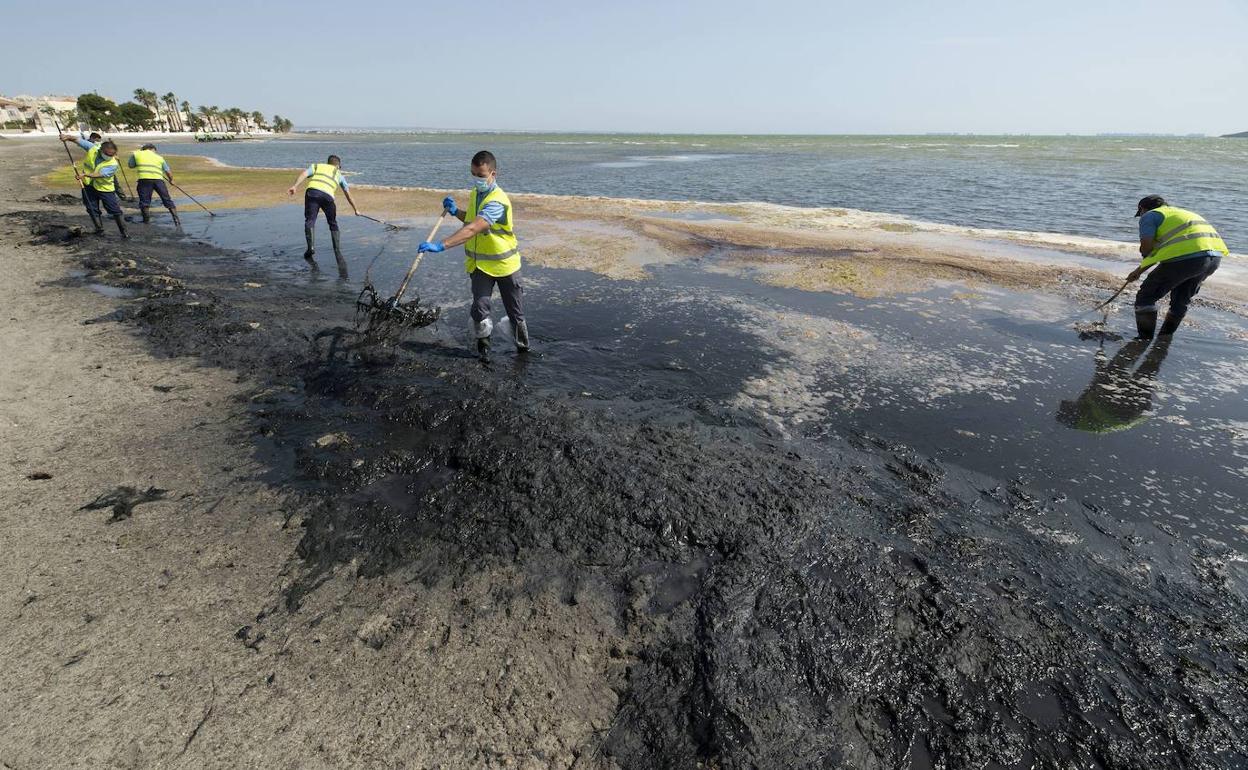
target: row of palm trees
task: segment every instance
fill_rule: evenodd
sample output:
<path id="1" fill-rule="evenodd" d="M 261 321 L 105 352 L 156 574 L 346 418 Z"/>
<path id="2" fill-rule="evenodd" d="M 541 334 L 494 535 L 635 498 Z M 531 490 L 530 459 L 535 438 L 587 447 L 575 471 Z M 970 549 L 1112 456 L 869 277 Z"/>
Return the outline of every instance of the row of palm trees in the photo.
<path id="1" fill-rule="evenodd" d="M 222 109 L 216 105 L 200 106 L 194 110 L 188 100 L 179 102 L 174 92 L 170 92 L 158 97 L 155 92 L 141 88 L 134 91 L 134 99 L 155 113 L 158 121 L 163 123 L 167 131 L 205 130 L 215 132 L 239 132 L 251 126 L 263 130 L 275 129 L 279 131 L 290 130 L 290 122 L 274 115 L 273 124 L 269 123 L 260 111 L 247 112 L 236 107 Z"/>

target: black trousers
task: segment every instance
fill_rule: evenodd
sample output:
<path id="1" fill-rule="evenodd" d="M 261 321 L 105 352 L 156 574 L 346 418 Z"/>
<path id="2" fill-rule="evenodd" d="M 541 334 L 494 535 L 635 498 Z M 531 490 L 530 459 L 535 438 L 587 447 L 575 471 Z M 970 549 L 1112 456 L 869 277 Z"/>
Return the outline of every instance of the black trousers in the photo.
<path id="1" fill-rule="evenodd" d="M 305 228 L 313 228 L 319 212 L 323 210 L 330 230 L 335 232 L 339 230 L 336 214 L 336 203 L 334 197 L 322 191 L 313 189 L 305 191 L 304 206 Z"/>
<path id="2" fill-rule="evenodd" d="M 159 195 L 162 205 L 171 211 L 176 209 L 176 205 L 172 199 L 164 180 L 156 179 L 139 179 L 136 184 L 140 207 L 150 207 L 154 191 Z"/>
<path id="3" fill-rule="evenodd" d="M 1192 299 L 1198 292 L 1204 280 L 1214 273 L 1220 265 L 1221 256 L 1205 256 L 1164 262 L 1155 267 L 1142 284 L 1135 299 L 1135 309 L 1139 311 L 1156 310 L 1157 301 L 1170 294 L 1170 312 L 1177 317 L 1185 315 Z"/>
<path id="4" fill-rule="evenodd" d="M 490 316 L 493 289 L 496 284 L 508 316 L 514 326 L 524 320 L 523 307 L 523 291 L 518 272 L 499 278 L 476 269 L 470 274 L 473 299 L 470 314 L 474 323 L 479 323 Z"/>
<path id="5" fill-rule="evenodd" d="M 115 191 L 102 192 L 89 185 L 83 188 L 83 202 L 88 212 L 95 217 L 101 217 L 101 203 L 110 216 L 122 216 L 122 211 L 119 200 Z"/>

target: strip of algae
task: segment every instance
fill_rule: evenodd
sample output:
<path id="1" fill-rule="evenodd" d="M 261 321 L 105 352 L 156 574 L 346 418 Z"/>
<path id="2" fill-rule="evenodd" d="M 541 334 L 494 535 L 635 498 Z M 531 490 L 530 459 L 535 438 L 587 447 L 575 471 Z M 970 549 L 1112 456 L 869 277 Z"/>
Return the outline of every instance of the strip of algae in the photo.
<path id="1" fill-rule="evenodd" d="M 987 257 L 954 244 L 934 246 L 930 239 L 912 240 L 918 226 L 868 213 L 837 209 L 800 209 L 762 204 L 726 204 L 523 194 L 513 196 L 529 262 L 536 265 L 584 270 L 619 280 L 649 279 L 648 265 L 717 254 L 711 269 L 740 273 L 776 286 L 874 297 L 923 291 L 936 279 L 1037 289 L 1075 282 L 1103 288 L 1114 288 L 1119 277 L 1090 268 L 1046 265 Z M 166 156 L 178 184 L 214 209 L 260 208 L 292 203 L 286 191 L 300 169 L 233 168 L 199 156 Z M 434 217 L 447 191 L 420 188 L 355 185 L 352 193 L 362 212 L 390 219 Z M 77 185 L 69 168 L 64 164 L 40 177 L 53 191 L 76 192 Z M 138 145 L 121 144 L 119 156 L 126 159 Z M 463 203 L 465 191 L 451 191 Z"/>

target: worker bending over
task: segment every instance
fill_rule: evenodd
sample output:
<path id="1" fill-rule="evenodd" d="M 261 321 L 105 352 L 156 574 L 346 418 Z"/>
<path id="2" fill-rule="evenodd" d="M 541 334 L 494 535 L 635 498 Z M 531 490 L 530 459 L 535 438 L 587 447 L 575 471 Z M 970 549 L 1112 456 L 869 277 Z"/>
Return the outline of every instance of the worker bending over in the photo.
<path id="1" fill-rule="evenodd" d="M 300 183 L 307 181 L 304 198 L 305 236 L 307 246 L 304 257 L 315 269 L 319 269 L 314 258 L 315 250 L 314 226 L 319 213 L 323 210 L 330 230 L 332 243 L 340 277 L 344 279 L 348 277 L 347 264 L 341 250 L 335 196 L 340 187 L 357 217 L 360 213 L 351 196 L 348 185 L 341 171 L 341 158 L 336 155 L 330 155 L 325 163 L 314 163 L 302 172 L 287 192 L 293 197 Z"/>
<path id="2" fill-rule="evenodd" d="M 147 142 L 132 154 L 126 165 L 137 170 L 137 192 L 143 223 L 150 222 L 150 208 L 153 191 L 158 194 L 164 207 L 169 211 L 176 226 L 181 227 L 175 204 L 170 195 L 165 181 L 173 182 L 173 178 L 169 165 L 162 156 L 157 153 L 155 145 Z"/>
<path id="3" fill-rule="evenodd" d="M 1169 294 L 1170 304 L 1160 335 L 1173 335 L 1185 316 L 1191 301 L 1198 292 L 1203 282 L 1219 268 L 1222 257 L 1229 254 L 1228 248 L 1212 225 L 1195 213 L 1171 206 L 1159 195 L 1148 195 L 1138 202 L 1136 216 L 1140 218 L 1139 227 L 1141 263 L 1128 277 L 1128 282 L 1136 280 L 1153 266 L 1157 266 L 1142 284 L 1135 299 L 1135 310 L 1138 338 L 1153 339 L 1158 315 L 1157 301 Z"/>

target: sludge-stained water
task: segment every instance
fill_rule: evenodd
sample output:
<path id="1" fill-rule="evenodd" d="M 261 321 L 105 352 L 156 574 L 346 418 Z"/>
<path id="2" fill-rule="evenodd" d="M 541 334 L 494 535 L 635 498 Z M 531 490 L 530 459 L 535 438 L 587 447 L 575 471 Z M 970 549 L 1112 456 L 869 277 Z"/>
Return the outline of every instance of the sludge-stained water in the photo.
<path id="1" fill-rule="evenodd" d="M 1080 340 L 1072 325 L 1101 316 L 1072 301 L 987 286 L 938 285 L 918 294 L 876 299 L 784 289 L 685 265 L 651 265 L 651 281 L 609 280 L 578 271 L 525 267 L 527 312 L 541 355 L 517 362 L 504 331 L 496 342 L 495 370 L 539 392 L 575 395 L 639 415 L 689 411 L 713 422 L 754 422 L 771 433 L 799 440 L 868 433 L 982 474 L 1026 484 L 1052 497 L 1070 497 L 1130 520 L 1151 520 L 1244 549 L 1248 540 L 1248 378 L 1248 323 L 1232 313 L 1196 306 L 1172 344 L 1134 345 L 1128 296 L 1108 322 L 1124 341 Z M 392 294 L 433 221 L 408 223 L 411 229 L 394 232 L 350 217 L 341 218 L 352 280 L 338 282 L 323 222 L 317 251 L 323 272 L 311 273 L 301 258 L 303 241 L 296 212 L 243 212 L 187 229 L 220 245 L 245 251 L 286 280 L 318 283 L 341 298 L 359 289 L 366 267 L 382 295 Z M 444 311 L 438 327 L 408 335 L 409 340 L 469 350 L 468 293 L 459 249 L 424 258 L 411 290 Z M 495 320 L 505 318 L 496 294 Z"/>
<path id="2" fill-rule="evenodd" d="M 297 468 L 328 492 L 322 512 L 308 520 L 303 552 L 311 566 L 360 558 L 364 574 L 412 564 L 430 582 L 498 559 L 519 563 L 535 580 L 593 585 L 620 608 L 620 708 L 595 757 L 622 767 L 1179 767 L 1238 767 L 1246 758 L 1245 499 L 1243 324 L 1238 317 L 1199 306 L 1168 349 L 1081 341 L 1071 326 L 1083 306 L 983 286 L 937 285 L 917 294 L 879 300 L 774 288 L 691 264 L 655 267 L 648 281 L 613 281 L 578 271 L 526 268 L 528 313 L 540 356 L 519 359 L 501 339 L 488 369 L 468 355 L 467 288 L 456 253 L 425 258 L 413 287 L 446 311 L 438 326 L 412 333 L 394 355 L 334 359 L 308 370 L 306 396 L 287 414 L 266 415 L 271 432 L 307 438 L 339 420 L 359 452 L 302 452 Z M 343 219 L 354 279 L 339 284 L 327 244 L 320 249 L 321 277 L 306 272 L 297 211 L 234 212 L 210 224 L 187 222 L 191 234 L 240 249 L 301 299 L 324 301 L 327 328 L 347 317 L 368 260 L 382 294 L 394 288 L 431 220 L 396 234 Z"/>

